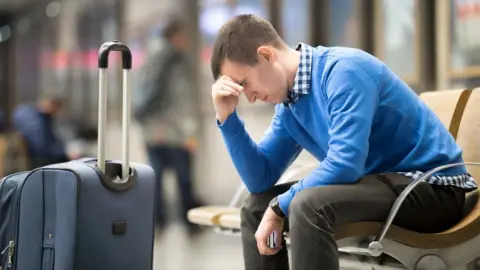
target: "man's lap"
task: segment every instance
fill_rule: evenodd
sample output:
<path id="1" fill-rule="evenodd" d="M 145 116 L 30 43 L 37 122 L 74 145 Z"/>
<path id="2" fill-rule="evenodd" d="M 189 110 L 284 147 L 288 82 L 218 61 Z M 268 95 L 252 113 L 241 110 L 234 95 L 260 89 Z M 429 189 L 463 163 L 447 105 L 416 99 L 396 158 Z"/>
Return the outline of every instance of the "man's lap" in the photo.
<path id="1" fill-rule="evenodd" d="M 309 210 L 321 213 L 334 226 L 353 222 L 370 221 L 385 221 L 396 198 L 411 181 L 411 179 L 403 175 L 395 173 L 384 173 L 365 176 L 353 184 L 344 184 L 314 187 L 300 191 L 295 196 L 290 205 L 289 212 L 289 219 L 305 218 Z M 458 188 L 450 186 L 437 186 L 426 183 L 422 183 L 415 188 L 402 206 L 393 223 L 405 228 L 425 232 L 435 232 L 443 230 L 457 222 L 461 217 L 464 200 L 464 191 Z M 266 193 L 252 195 L 250 199 L 246 201 L 244 207 L 251 208 L 253 203 L 257 204 L 254 208 L 261 207 L 266 208 L 270 199 L 286 191 L 293 183 L 287 183 L 275 187 Z"/>

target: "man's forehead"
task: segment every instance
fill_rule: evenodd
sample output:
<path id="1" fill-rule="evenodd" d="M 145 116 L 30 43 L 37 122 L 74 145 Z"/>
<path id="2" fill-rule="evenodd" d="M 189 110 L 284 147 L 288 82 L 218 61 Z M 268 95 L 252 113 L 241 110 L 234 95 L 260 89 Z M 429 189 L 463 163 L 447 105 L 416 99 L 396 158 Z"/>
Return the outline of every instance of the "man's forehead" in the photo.
<path id="1" fill-rule="evenodd" d="M 220 74 L 222 76 L 227 76 L 233 79 L 235 82 L 240 83 L 245 80 L 247 74 L 247 70 L 245 66 L 226 60 L 222 66 Z"/>

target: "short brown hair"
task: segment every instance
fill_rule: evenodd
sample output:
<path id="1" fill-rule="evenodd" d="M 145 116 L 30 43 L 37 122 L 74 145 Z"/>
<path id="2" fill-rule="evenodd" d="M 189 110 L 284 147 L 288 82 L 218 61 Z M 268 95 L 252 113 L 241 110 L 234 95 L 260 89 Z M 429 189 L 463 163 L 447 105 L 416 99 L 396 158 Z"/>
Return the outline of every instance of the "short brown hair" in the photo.
<path id="1" fill-rule="evenodd" d="M 211 68 L 213 76 L 215 80 L 220 76 L 222 65 L 226 59 L 242 64 L 253 65 L 257 63 L 257 48 L 263 45 L 271 45 L 277 48 L 282 48 L 285 44 L 270 22 L 254 15 L 249 14 L 238 15 L 231 19 L 222 26 L 218 32 L 218 35 L 214 43 L 211 61 Z"/>

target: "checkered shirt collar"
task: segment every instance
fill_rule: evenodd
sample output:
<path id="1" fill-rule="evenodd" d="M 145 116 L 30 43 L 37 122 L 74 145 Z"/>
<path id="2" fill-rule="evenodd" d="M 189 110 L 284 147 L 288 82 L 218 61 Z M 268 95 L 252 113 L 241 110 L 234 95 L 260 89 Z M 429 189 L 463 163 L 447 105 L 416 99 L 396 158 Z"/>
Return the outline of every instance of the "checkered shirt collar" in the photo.
<path id="1" fill-rule="evenodd" d="M 294 81 L 293 87 L 289 91 L 286 100 L 284 101 L 284 105 L 287 106 L 296 102 L 301 95 L 305 95 L 309 93 L 311 76 L 312 58 L 313 51 L 312 47 L 303 43 L 299 43 L 296 48 L 297 51 L 300 51 L 300 60 L 296 75 Z"/>

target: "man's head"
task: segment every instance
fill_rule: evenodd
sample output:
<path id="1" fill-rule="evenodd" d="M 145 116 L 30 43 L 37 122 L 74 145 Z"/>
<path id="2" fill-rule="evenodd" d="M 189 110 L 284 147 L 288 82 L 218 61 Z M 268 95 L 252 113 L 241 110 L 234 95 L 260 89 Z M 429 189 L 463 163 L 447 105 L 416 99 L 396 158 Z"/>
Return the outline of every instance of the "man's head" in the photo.
<path id="1" fill-rule="evenodd" d="M 189 37 L 188 33 L 187 28 L 184 22 L 179 19 L 170 19 L 163 30 L 163 37 L 167 40 L 175 47 L 178 49 L 183 50 L 187 50 L 189 45 Z"/>
<path id="2" fill-rule="evenodd" d="M 280 103 L 285 99 L 288 89 L 291 85 L 293 80 L 291 75 L 292 71 L 292 52 L 281 38 L 270 22 L 256 16 L 248 14 L 249 15 L 238 15 L 224 24 L 219 31 L 213 47 L 213 52 L 211 62 L 211 69 L 215 80 L 224 75 L 229 76 L 239 84 L 243 85 L 244 91 L 249 101 L 253 102 L 259 99 L 263 101 L 274 103 Z"/>
<path id="3" fill-rule="evenodd" d="M 44 95 L 39 101 L 39 109 L 45 114 L 49 115 L 53 117 L 57 115 L 57 114 L 61 109 L 64 102 L 64 100 L 63 96 L 57 95 Z"/>

